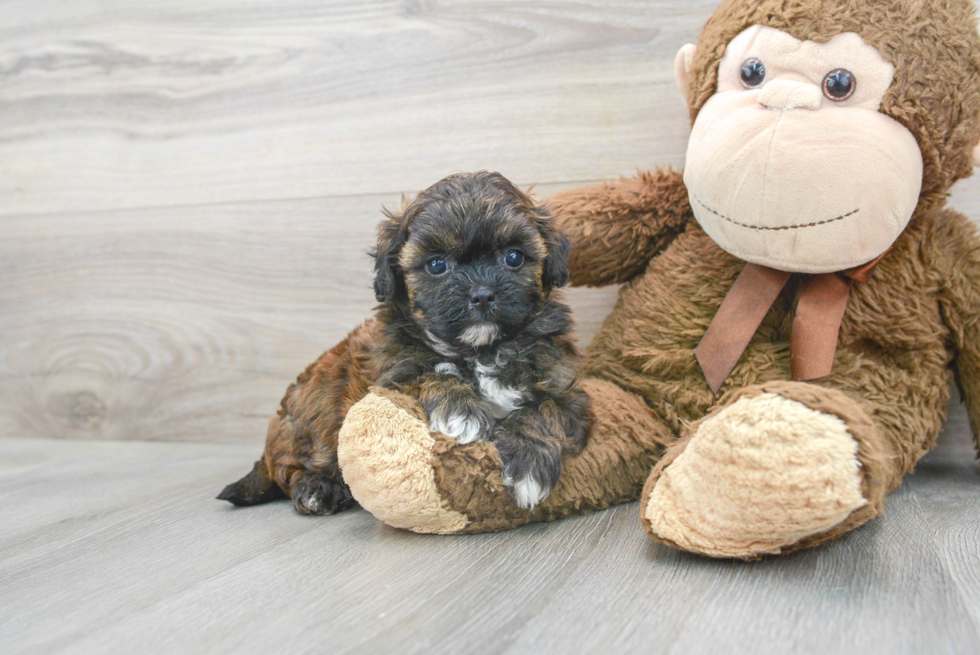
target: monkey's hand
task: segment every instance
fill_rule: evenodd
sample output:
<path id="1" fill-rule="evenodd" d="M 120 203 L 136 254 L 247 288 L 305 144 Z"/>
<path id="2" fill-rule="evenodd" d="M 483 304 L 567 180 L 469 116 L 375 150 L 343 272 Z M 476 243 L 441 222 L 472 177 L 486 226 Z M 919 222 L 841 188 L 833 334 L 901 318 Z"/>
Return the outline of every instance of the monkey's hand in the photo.
<path id="1" fill-rule="evenodd" d="M 640 173 L 635 177 L 559 193 L 547 199 L 546 203 L 570 238 L 573 245 L 569 260 L 571 283 L 576 286 L 600 286 L 628 281 L 643 270 L 651 258 L 665 248 L 675 236 L 681 232 L 692 216 L 687 192 L 681 172 L 659 169 Z"/>

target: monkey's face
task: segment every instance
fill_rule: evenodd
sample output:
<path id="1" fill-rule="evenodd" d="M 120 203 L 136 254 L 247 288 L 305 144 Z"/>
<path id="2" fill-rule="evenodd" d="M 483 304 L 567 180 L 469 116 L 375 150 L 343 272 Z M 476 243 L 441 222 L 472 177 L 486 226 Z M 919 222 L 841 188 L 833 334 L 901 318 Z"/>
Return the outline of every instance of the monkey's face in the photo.
<path id="1" fill-rule="evenodd" d="M 824 44 L 799 40 L 771 27 L 753 26 L 731 40 L 719 65 L 717 93 L 703 105 L 693 125 L 684 177 L 695 216 L 707 234 L 724 249 L 742 259 L 786 271 L 812 273 L 837 271 L 867 263 L 888 249 L 907 224 L 917 204 L 922 180 L 922 157 L 913 135 L 896 121 L 878 111 L 895 69 L 855 33 L 840 34 Z M 684 84 L 683 49 L 678 58 L 679 83 Z"/>
<path id="2" fill-rule="evenodd" d="M 453 189 L 452 196 L 435 193 L 421 204 L 411 223 L 407 239 L 398 256 L 398 266 L 403 275 L 411 316 L 425 331 L 434 349 L 446 354 L 489 345 L 517 334 L 541 308 L 546 297 L 545 267 L 549 256 L 564 259 L 566 252 L 552 253 L 542 229 L 545 225 L 520 198 L 501 191 L 499 180 L 491 179 L 489 185 L 471 184 L 466 177 L 456 177 L 452 182 L 461 188 Z"/>

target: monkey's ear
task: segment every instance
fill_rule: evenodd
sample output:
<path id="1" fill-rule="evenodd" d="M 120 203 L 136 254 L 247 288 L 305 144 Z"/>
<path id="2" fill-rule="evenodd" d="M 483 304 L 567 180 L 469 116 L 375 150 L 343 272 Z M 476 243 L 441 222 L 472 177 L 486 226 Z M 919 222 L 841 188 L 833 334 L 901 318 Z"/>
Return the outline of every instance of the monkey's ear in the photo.
<path id="1" fill-rule="evenodd" d="M 685 44 L 677 53 L 674 64 L 675 81 L 681 93 L 686 104 L 690 104 L 690 75 L 694 58 L 697 48 L 696 44 Z"/>
<path id="2" fill-rule="evenodd" d="M 542 281 L 542 286 L 546 288 L 561 287 L 567 284 L 569 279 L 568 257 L 571 251 L 571 242 L 566 234 L 558 229 L 556 220 L 546 211 L 542 209 L 542 215 L 538 220 L 538 228 L 545 241 L 547 253 L 543 266 Z"/>
<path id="3" fill-rule="evenodd" d="M 974 162 L 974 166 L 980 166 L 980 142 L 973 148 L 972 153 Z"/>
<path id="4" fill-rule="evenodd" d="M 405 240 L 405 231 L 403 226 L 406 209 L 403 202 L 402 210 L 397 213 L 383 208 L 385 218 L 378 227 L 378 238 L 376 248 L 370 253 L 375 261 L 375 270 L 374 289 L 377 302 L 389 302 L 394 299 L 402 282 L 399 275 L 398 257 Z"/>

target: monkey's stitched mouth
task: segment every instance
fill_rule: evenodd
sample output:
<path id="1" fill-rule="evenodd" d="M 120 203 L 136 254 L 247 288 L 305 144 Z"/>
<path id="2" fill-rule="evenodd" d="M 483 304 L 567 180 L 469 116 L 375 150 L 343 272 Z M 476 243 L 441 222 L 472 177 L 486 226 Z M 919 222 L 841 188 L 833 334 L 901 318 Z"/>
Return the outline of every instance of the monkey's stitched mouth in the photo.
<path id="1" fill-rule="evenodd" d="M 743 223 L 726 216 L 708 206 L 696 196 L 694 196 L 695 200 L 708 211 L 728 222 L 741 227 L 763 231 L 773 231 L 799 229 L 823 225 L 835 222 L 859 213 L 860 209 L 858 208 L 834 218 L 809 223 L 781 226 L 760 226 Z"/>

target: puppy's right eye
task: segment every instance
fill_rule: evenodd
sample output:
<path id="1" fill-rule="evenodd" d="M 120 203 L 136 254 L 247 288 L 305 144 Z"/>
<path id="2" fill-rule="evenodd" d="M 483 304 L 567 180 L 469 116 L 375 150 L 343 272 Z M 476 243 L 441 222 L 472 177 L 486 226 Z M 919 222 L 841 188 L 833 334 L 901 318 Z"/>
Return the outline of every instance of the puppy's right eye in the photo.
<path id="1" fill-rule="evenodd" d="M 434 276 L 440 276 L 448 270 L 448 265 L 445 259 L 439 258 L 433 258 L 428 261 L 425 266 L 428 273 Z"/>
<path id="2" fill-rule="evenodd" d="M 524 254 L 518 250 L 511 250 L 504 256 L 504 262 L 506 266 L 512 269 L 520 268 L 524 261 Z"/>

